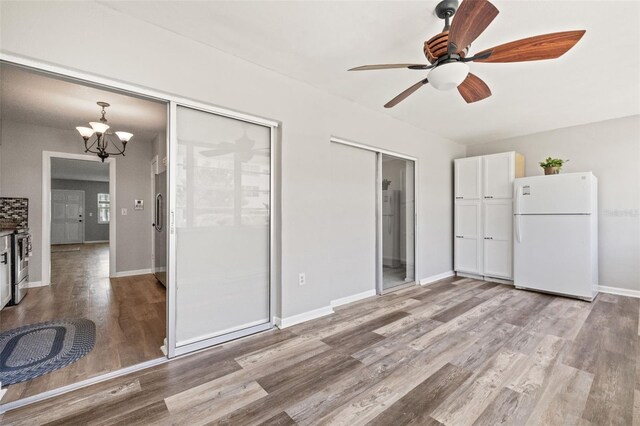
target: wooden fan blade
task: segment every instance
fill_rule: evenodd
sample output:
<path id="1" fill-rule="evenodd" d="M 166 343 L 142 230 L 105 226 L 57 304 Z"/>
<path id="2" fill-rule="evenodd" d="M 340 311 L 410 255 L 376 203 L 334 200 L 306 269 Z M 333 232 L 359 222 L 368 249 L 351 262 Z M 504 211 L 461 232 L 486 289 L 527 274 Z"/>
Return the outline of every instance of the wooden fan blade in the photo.
<path id="1" fill-rule="evenodd" d="M 433 66 L 421 64 L 380 64 L 378 65 L 366 65 L 353 68 L 348 70 L 349 71 L 377 70 L 388 69 L 404 68 L 422 70 L 431 68 Z"/>
<path id="2" fill-rule="evenodd" d="M 457 88 L 459 92 L 467 103 L 471 103 L 476 102 L 491 96 L 491 92 L 489 88 L 484 81 L 479 78 L 470 72 L 467 77 Z"/>
<path id="3" fill-rule="evenodd" d="M 560 57 L 569 50 L 581 39 L 586 30 L 576 30 L 546 34 L 527 38 L 507 43 L 483 51 L 474 56 L 479 56 L 487 52 L 491 52 L 490 57 L 475 59 L 475 62 L 502 63 L 531 61 L 553 59 Z"/>
<path id="4" fill-rule="evenodd" d="M 487 0 L 463 0 L 455 14 L 449 30 L 449 40 L 448 53 L 459 53 L 472 43 L 489 25 L 495 18 L 499 12 L 497 8 Z"/>
<path id="5" fill-rule="evenodd" d="M 410 95 L 419 89 L 419 88 L 428 83 L 428 79 L 426 78 L 413 85 L 395 97 L 383 106 L 386 108 L 389 108 L 393 107 L 405 99 Z"/>

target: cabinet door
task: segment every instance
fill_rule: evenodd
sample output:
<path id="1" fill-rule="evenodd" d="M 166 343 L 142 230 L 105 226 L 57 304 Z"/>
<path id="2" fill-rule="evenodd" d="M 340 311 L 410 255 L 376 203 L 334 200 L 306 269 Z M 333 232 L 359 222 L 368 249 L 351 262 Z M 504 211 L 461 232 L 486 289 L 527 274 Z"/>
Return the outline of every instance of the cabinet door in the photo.
<path id="1" fill-rule="evenodd" d="M 456 271 L 482 275 L 482 247 L 480 211 L 480 201 L 457 201 L 455 204 L 455 218 L 454 225 L 455 229 L 454 248 L 454 267 Z"/>
<path id="2" fill-rule="evenodd" d="M 481 191 L 481 157 L 469 157 L 471 158 L 456 159 L 454 163 L 455 179 L 455 200 L 475 200 L 480 199 Z"/>
<path id="3" fill-rule="evenodd" d="M 513 184 L 515 172 L 515 156 L 513 152 L 504 153 L 482 156 L 483 184 L 483 195 L 484 199 L 500 199 L 512 198 Z"/>
<path id="4" fill-rule="evenodd" d="M 512 279 L 512 265 L 513 257 L 512 252 L 513 248 L 512 243 L 513 215 L 512 200 L 485 200 L 483 203 L 484 208 L 483 217 L 483 245 L 484 275 L 489 276 L 507 279 Z"/>

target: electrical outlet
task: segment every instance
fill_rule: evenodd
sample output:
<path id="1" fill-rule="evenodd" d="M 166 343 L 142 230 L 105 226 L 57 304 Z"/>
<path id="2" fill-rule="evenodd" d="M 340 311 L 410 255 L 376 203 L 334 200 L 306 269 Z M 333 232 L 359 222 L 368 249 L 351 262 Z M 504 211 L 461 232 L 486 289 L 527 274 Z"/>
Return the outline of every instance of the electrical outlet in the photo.
<path id="1" fill-rule="evenodd" d="M 305 273 L 299 273 L 299 285 L 302 286 L 306 284 L 306 278 Z"/>

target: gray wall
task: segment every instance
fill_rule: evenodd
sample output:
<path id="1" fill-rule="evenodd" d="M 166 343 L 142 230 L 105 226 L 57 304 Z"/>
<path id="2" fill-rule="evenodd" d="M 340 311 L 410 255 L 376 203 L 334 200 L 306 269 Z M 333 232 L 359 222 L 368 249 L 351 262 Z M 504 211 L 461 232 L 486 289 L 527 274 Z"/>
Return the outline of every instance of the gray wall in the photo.
<path id="1" fill-rule="evenodd" d="M 562 173 L 592 171 L 598 179 L 599 189 L 599 285 L 640 291 L 640 115 L 600 122 L 471 146 L 467 151 L 468 156 L 481 155 L 516 150 L 526 157 L 526 175 L 531 176 L 544 174 L 538 163 L 549 156 L 571 160 L 563 167 Z"/>
<path id="2" fill-rule="evenodd" d="M 280 317 L 287 317 L 327 306 L 331 300 L 341 297 L 341 290 L 331 282 L 330 258 L 333 199 L 330 171 L 332 158 L 329 139 L 333 135 L 414 156 L 419 159 L 418 248 L 420 257 L 418 279 L 452 271 L 452 159 L 464 155 L 465 147 L 403 122 L 385 113 L 382 108 L 372 110 L 233 56 L 118 12 L 95 2 L 1 2 L 0 27 L 3 51 L 78 70 L 249 113 L 281 120 L 277 161 L 281 166 L 281 189 L 276 196 L 281 206 L 281 265 L 275 273 L 281 277 L 277 298 L 282 301 Z M 299 287 L 297 275 L 306 272 L 307 284 Z M 77 22 L 91 22 L 91 30 Z M 87 49 L 95 45 L 101 49 Z"/>
<path id="3" fill-rule="evenodd" d="M 0 196 L 19 196 L 29 198 L 29 224 L 33 239 L 34 249 L 30 264 L 30 279 L 35 282 L 41 280 L 42 202 L 42 151 L 49 151 L 84 154 L 82 140 L 74 129 L 58 129 L 15 122 L 4 121 L 0 138 Z M 126 157 L 116 159 L 116 210 L 112 212 L 112 219 L 116 219 L 116 272 L 146 269 L 151 268 L 151 218 L 152 212 L 150 198 L 151 191 L 150 172 L 151 142 L 139 140 L 128 144 Z M 145 200 L 145 210 L 135 212 L 133 208 L 135 199 Z M 121 208 L 128 208 L 128 216 L 121 215 Z"/>
<path id="4" fill-rule="evenodd" d="M 97 193 L 109 193 L 109 182 L 88 181 L 59 179 L 52 179 L 51 184 L 51 189 L 72 190 L 82 190 L 85 194 L 84 198 L 85 202 L 84 225 L 85 223 L 84 234 L 85 242 L 101 241 L 105 241 L 109 240 L 109 224 L 99 224 L 97 210 Z"/>
<path id="5" fill-rule="evenodd" d="M 333 205 L 329 235 L 331 242 L 327 267 L 331 274 L 331 285 L 335 286 L 334 300 L 375 289 L 376 253 L 376 153 L 369 151 L 334 143 L 331 146 L 330 173 Z"/>

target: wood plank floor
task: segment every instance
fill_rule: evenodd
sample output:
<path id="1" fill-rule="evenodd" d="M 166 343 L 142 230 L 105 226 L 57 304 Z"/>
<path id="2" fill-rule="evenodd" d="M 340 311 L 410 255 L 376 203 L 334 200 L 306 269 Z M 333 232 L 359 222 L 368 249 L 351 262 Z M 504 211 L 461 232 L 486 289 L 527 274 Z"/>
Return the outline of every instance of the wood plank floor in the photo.
<path id="1" fill-rule="evenodd" d="M 36 424 L 160 424 L 289 425 L 293 424 L 390 425 L 505 425 L 631 425 L 637 415 L 640 377 L 638 368 L 640 300 L 603 294 L 593 303 L 516 290 L 509 286 L 453 277 L 425 287 L 414 287 L 341 307 L 332 315 L 284 329 L 265 332 L 49 400 L 7 413 L 0 420 L 5 425 Z"/>
<path id="2" fill-rule="evenodd" d="M 0 332 L 26 325 L 50 320 L 80 317 L 90 319 L 96 324 L 96 341 L 94 349 L 87 355 L 75 363 L 33 380 L 9 386 L 8 391 L 1 402 L 6 403 L 139 363 L 164 356 L 160 350 L 165 334 L 165 288 L 151 275 L 142 275 L 123 278 L 109 279 L 109 249 L 107 243 L 53 246 L 51 275 L 52 285 L 47 287 L 32 288 L 20 304 L 0 310 Z"/>

